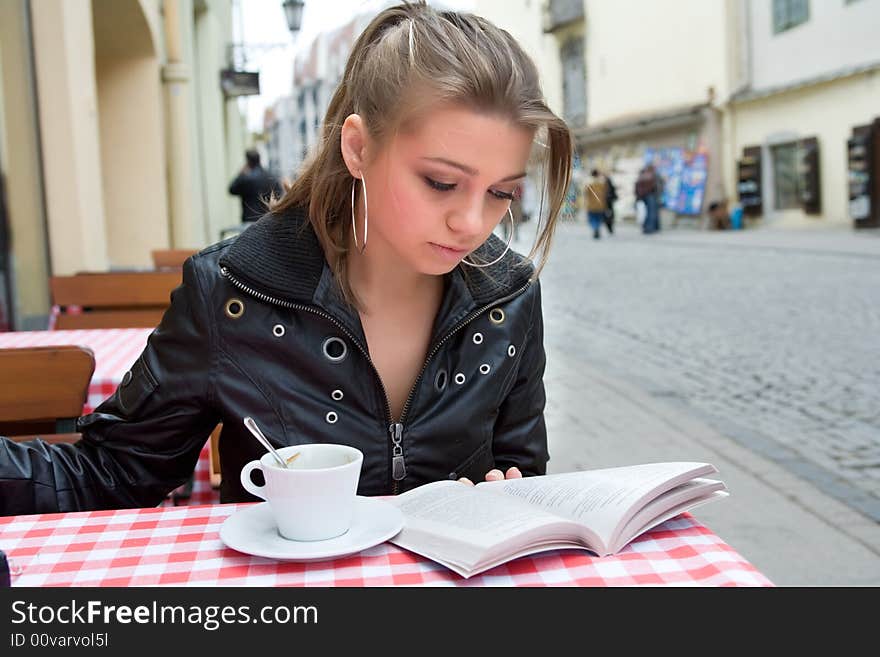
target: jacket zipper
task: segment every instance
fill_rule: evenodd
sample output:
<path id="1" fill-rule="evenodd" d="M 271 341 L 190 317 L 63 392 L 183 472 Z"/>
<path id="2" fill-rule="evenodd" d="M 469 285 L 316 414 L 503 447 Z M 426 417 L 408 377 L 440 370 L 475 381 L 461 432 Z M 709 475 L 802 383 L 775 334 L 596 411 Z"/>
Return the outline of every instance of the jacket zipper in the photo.
<path id="1" fill-rule="evenodd" d="M 398 423 L 393 425 L 392 441 L 395 441 L 395 445 L 399 445 L 404 426 L 403 421 L 407 414 L 413 396 L 430 362 L 444 344 L 455 334 L 489 309 L 506 302 L 520 295 L 531 285 L 531 280 L 523 286 L 511 294 L 482 307 L 475 311 L 454 327 L 436 343 L 426 358 L 406 400 Z M 393 475 L 397 470 L 397 464 L 394 458 L 400 458 L 400 477 L 394 476 L 393 489 L 393 494 L 397 495 L 399 491 L 399 480 L 405 476 L 405 469 L 402 448 L 399 457 L 393 457 Z"/>
<path id="2" fill-rule="evenodd" d="M 400 486 L 399 482 L 406 477 L 406 469 L 402 443 L 404 423 L 411 401 L 424 373 L 432 359 L 440 349 L 452 336 L 490 308 L 509 301 L 523 293 L 531 284 L 531 280 L 514 292 L 480 308 L 469 315 L 441 338 L 430 351 L 407 397 L 399 419 L 396 423 L 392 416 L 387 390 L 368 352 L 342 323 L 331 315 L 311 306 L 282 300 L 255 290 L 237 279 L 225 266 L 220 266 L 221 274 L 240 290 L 264 302 L 278 306 L 312 313 L 328 320 L 342 331 L 358 349 L 370 365 L 381 388 L 385 404 L 386 418 L 392 445 L 392 494 L 398 495 Z"/>

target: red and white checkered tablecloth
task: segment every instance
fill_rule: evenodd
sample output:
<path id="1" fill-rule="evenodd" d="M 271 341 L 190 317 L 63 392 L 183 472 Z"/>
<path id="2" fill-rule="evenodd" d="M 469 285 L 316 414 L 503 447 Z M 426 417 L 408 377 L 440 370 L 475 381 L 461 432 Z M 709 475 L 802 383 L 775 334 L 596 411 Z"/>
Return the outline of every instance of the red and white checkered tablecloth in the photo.
<path id="1" fill-rule="evenodd" d="M 321 587 L 410 586 L 774 586 L 770 581 L 731 547 L 687 513 L 672 519 L 634 541 L 616 556 L 598 558 L 579 550 L 554 551 L 517 559 L 466 580 L 436 563 L 386 542 L 351 556 L 321 562 L 290 562 L 246 555 L 224 546 L 219 537 L 220 524 L 243 504 L 231 504 L 0 517 L 0 546 L 11 560 L 12 586 L 317 586 Z"/>
<path id="2" fill-rule="evenodd" d="M 39 346 L 78 345 L 89 347 L 94 352 L 96 365 L 89 387 L 87 400 L 82 413 L 89 413 L 103 401 L 114 393 L 119 383 L 143 350 L 153 329 L 145 328 L 103 329 L 43 331 L 0 332 L 0 348 L 15 348 Z M 219 496 L 210 484 L 210 450 L 206 443 L 197 464 L 191 494 L 187 498 L 176 495 L 168 499 L 164 504 L 170 506 L 177 504 L 211 504 L 219 501 Z"/>

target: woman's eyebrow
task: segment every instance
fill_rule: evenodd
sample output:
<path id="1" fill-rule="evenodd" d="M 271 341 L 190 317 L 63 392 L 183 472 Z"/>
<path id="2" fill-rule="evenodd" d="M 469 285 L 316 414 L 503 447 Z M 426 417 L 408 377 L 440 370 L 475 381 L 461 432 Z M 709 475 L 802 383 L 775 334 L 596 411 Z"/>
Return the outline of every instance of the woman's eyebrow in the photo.
<path id="1" fill-rule="evenodd" d="M 477 175 L 478 171 L 466 165 L 441 157 L 423 157 L 422 159 L 427 161 L 439 163 L 456 168 L 471 176 Z M 499 182 L 506 182 L 526 177 L 525 171 L 520 173 L 514 174 L 501 179 Z"/>

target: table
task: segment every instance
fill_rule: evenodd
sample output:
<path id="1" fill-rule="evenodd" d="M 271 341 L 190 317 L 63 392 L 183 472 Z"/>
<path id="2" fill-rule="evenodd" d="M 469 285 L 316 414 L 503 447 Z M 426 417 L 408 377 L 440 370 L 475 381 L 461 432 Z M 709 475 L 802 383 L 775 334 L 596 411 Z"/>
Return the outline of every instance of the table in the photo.
<path id="1" fill-rule="evenodd" d="M 96 365 L 88 390 L 88 397 L 83 410 L 83 414 L 91 412 L 103 401 L 113 394 L 122 378 L 142 352 L 153 329 L 147 328 L 128 328 L 124 329 L 101 329 L 0 332 L 0 348 L 15 348 L 39 346 L 78 345 L 89 347 L 94 353 Z M 210 449 L 207 443 L 202 450 L 196 468 L 191 495 L 182 498 L 179 494 L 170 497 L 164 504 L 171 505 L 176 503 L 207 504 L 219 501 L 219 496 L 210 484 Z"/>
<path id="2" fill-rule="evenodd" d="M 321 562 L 284 562 L 243 554 L 223 546 L 218 534 L 222 521 L 245 504 L 211 505 L 0 517 L 0 545 L 11 562 L 12 586 L 274 586 L 283 585 L 328 587 L 417 586 L 774 586 L 770 581 L 726 543 L 686 512 L 636 539 L 616 556 L 598 558 L 580 550 L 559 550 L 521 558 L 466 579 L 433 562 L 386 542 L 354 555 Z"/>

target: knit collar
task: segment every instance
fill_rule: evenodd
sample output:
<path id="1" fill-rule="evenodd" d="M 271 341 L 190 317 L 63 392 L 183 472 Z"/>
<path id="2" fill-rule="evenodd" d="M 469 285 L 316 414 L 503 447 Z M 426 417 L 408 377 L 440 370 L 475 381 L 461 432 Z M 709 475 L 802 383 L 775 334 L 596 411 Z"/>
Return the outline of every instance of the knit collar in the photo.
<path id="1" fill-rule="evenodd" d="M 220 264 L 228 269 L 240 281 L 256 291 L 286 302 L 301 303 L 313 303 L 319 287 L 326 287 L 325 268 L 329 269 L 321 246 L 304 209 L 298 208 L 282 214 L 268 213 L 236 237 L 220 259 Z M 530 260 L 509 249 L 499 262 L 487 268 L 475 268 L 459 265 L 450 275 L 460 279 L 457 286 L 463 284 L 469 291 L 473 307 L 479 307 L 505 297 L 527 284 L 534 270 Z M 494 234 L 473 253 L 475 261 L 491 261 L 498 257 L 505 248 L 505 243 Z M 319 286 L 323 275 L 325 279 L 325 286 Z"/>

